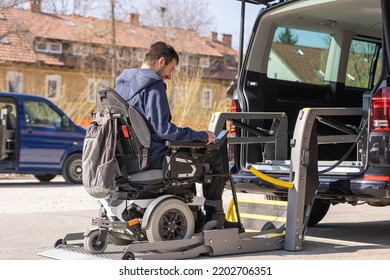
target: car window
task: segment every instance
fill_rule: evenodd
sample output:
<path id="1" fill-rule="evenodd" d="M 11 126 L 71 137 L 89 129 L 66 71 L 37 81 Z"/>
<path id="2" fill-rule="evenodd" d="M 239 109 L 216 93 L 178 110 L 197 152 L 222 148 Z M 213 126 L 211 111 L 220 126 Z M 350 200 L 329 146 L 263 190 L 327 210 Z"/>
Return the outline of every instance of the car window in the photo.
<path id="1" fill-rule="evenodd" d="M 1 116 L 0 117 L 2 124 L 6 121 L 6 125 L 7 129 L 15 129 L 17 124 L 18 112 L 17 108 L 16 107 L 16 102 L 14 98 L 6 97 L 2 97 L 0 101 Z"/>
<path id="2" fill-rule="evenodd" d="M 268 78 L 291 81 L 295 81 L 313 84 L 324 84 L 325 69 L 331 40 L 330 34 L 293 29 L 282 27 L 278 27 L 275 32 L 271 49 L 267 71 Z"/>
<path id="3" fill-rule="evenodd" d="M 62 119 L 60 115 L 52 108 L 46 103 L 40 101 L 28 100 L 23 101 L 24 107 L 26 123 L 32 126 L 47 127 L 52 128 L 61 127 Z"/>
<path id="4" fill-rule="evenodd" d="M 354 39 L 352 42 L 349 54 L 345 84 L 347 86 L 368 89 L 372 88 L 374 83 L 376 82 L 379 76 L 380 71 L 382 62 L 381 47 L 380 43 L 376 42 L 371 42 L 360 40 Z"/>

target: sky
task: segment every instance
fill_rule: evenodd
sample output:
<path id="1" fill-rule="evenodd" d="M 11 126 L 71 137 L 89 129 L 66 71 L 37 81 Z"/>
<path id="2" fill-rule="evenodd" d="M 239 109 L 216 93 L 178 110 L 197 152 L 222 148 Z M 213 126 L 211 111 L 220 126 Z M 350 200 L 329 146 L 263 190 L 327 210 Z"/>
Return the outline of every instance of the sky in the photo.
<path id="1" fill-rule="evenodd" d="M 210 14 L 215 17 L 216 31 L 220 34 L 224 33 L 233 35 L 233 46 L 234 48 L 238 49 L 239 45 L 241 14 L 241 1 L 235 0 L 207 0 L 209 8 Z M 245 46 L 249 39 L 250 33 L 255 20 L 257 15 L 262 5 L 247 4 L 245 6 L 245 27 L 244 38 Z"/>

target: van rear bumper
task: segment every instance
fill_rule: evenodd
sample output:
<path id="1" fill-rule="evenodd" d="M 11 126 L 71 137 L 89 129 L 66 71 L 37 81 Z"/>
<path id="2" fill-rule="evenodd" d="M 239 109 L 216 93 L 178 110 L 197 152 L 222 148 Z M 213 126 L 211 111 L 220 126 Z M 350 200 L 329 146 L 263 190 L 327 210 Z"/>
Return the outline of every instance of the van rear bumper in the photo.
<path id="1" fill-rule="evenodd" d="M 319 178 L 320 184 L 315 198 L 328 199 L 335 201 L 333 202 L 372 201 L 383 202 L 386 204 L 390 203 L 390 181 L 364 180 L 364 178 L 348 177 L 344 176 L 334 177 L 322 176 Z M 238 192 L 249 193 L 255 193 L 267 195 L 274 195 L 283 197 L 287 197 L 288 190 L 284 188 L 278 187 L 262 180 L 251 174 L 240 173 L 242 174 L 232 174 L 234 180 L 236 184 L 236 188 Z M 283 180 L 288 180 L 288 175 L 287 175 L 274 177 Z"/>

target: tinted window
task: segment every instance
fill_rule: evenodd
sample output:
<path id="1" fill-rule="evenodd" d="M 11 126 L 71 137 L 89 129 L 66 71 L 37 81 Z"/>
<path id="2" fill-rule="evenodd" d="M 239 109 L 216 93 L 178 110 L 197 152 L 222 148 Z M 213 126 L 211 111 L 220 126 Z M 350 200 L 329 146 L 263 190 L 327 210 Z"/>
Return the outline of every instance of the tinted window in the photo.
<path id="1" fill-rule="evenodd" d="M 38 101 L 26 100 L 22 103 L 24 103 L 24 107 L 26 123 L 32 126 L 49 127 L 53 128 L 57 127 L 61 127 L 62 119 L 60 115 L 52 108 L 46 103 Z"/>
<path id="2" fill-rule="evenodd" d="M 329 34 L 278 27 L 275 32 L 267 70 L 267 76 L 272 79 L 295 81 L 314 84 L 323 84 L 326 64 L 331 39 Z"/>
<path id="3" fill-rule="evenodd" d="M 375 42 L 370 42 L 359 40 L 353 40 L 350 49 L 345 82 L 346 86 L 369 89 L 373 87 L 373 83 L 375 83 L 380 71 L 381 67 L 381 59 L 380 44 Z"/>

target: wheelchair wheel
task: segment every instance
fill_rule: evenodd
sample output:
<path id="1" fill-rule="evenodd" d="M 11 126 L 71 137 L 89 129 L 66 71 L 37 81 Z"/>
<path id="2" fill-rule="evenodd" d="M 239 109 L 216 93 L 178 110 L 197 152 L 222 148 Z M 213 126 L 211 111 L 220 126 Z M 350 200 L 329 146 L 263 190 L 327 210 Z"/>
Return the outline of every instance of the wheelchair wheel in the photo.
<path id="1" fill-rule="evenodd" d="M 146 230 L 147 237 L 149 242 L 173 240 L 188 239 L 192 237 L 194 233 L 195 222 L 194 221 L 194 217 L 189 207 L 183 202 L 177 199 L 172 198 L 165 200 L 156 206 L 151 215 L 151 217 Z"/>
<path id="2" fill-rule="evenodd" d="M 92 230 L 84 239 L 84 246 L 86 251 L 92 254 L 96 254 L 103 253 L 105 250 L 107 246 L 107 240 L 105 240 L 99 244 L 97 243 L 100 232 L 99 230 Z"/>

